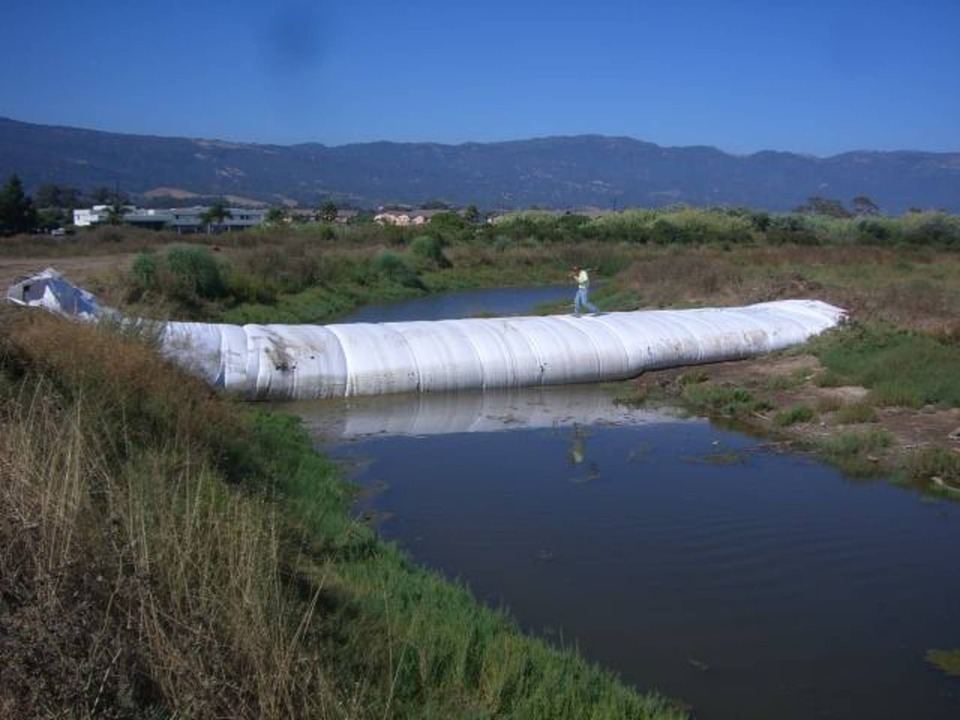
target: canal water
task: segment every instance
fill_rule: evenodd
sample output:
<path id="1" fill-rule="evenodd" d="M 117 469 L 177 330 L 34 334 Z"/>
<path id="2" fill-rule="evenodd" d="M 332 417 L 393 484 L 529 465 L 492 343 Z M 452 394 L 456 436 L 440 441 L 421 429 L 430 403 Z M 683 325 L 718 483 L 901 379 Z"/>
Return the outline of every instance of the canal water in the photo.
<path id="1" fill-rule="evenodd" d="M 571 647 L 643 690 L 655 690 L 686 703 L 699 720 L 842 718 L 960 718 L 960 682 L 925 661 L 927 650 L 960 647 L 960 504 L 930 499 L 883 481 L 856 482 L 807 457 L 779 453 L 759 440 L 719 428 L 700 418 L 686 418 L 670 408 L 634 409 L 615 402 L 616 387 L 595 385 L 482 394 L 364 398 L 288 405 L 313 431 L 317 445 L 352 469 L 352 480 L 373 490 L 356 511 L 378 514 L 380 534 L 402 546 L 418 562 L 465 581 L 483 602 L 508 608 L 525 630 Z M 489 293 L 495 303 L 484 307 L 482 292 L 393 306 L 380 317 L 367 307 L 364 321 L 458 317 L 485 312 L 507 313 L 565 297 L 567 289 L 552 289 L 553 296 Z"/>

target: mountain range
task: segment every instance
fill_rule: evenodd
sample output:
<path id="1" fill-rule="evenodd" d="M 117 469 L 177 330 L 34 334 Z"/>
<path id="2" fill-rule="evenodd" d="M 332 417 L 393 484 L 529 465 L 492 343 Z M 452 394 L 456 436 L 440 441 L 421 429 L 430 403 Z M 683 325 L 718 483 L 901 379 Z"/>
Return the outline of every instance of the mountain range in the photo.
<path id="1" fill-rule="evenodd" d="M 848 203 L 853 197 L 866 196 L 886 214 L 899 214 L 914 207 L 960 212 L 960 154 L 911 151 L 855 151 L 824 158 L 787 152 L 766 151 L 736 156 L 708 146 L 666 147 L 626 137 L 583 135 L 499 142 L 457 144 L 374 142 L 334 146 L 312 143 L 286 146 L 114 133 L 77 128 L 33 124 L 0 117 L 0 180 L 16 172 L 29 193 L 45 183 L 89 191 L 96 187 L 118 188 L 131 198 L 153 200 L 225 197 L 237 202 L 317 206 L 326 200 L 367 208 L 391 204 L 417 205 L 436 200 L 455 206 L 473 204 L 489 210 L 539 207 L 553 209 L 651 207 L 679 204 L 695 206 L 739 206 L 786 212 L 816 196 Z"/>

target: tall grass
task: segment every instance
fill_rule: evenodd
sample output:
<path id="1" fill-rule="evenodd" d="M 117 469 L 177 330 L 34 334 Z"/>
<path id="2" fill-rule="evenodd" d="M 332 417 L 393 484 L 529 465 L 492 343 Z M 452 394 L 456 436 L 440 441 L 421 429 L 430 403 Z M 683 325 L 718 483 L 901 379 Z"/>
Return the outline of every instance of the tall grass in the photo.
<path id="1" fill-rule="evenodd" d="M 639 695 L 568 649 L 554 649 L 520 634 L 508 614 L 480 606 L 465 588 L 415 566 L 349 515 L 350 492 L 294 419 L 233 405 L 161 361 L 149 344 L 98 328 L 68 324 L 48 315 L 0 310 L 0 594 L 0 706 L 9 716 L 307 718 L 586 717 L 677 718 L 684 714 L 659 697 Z"/>
<path id="2" fill-rule="evenodd" d="M 297 666 L 296 629 L 306 610 L 281 589 L 282 560 L 277 515 L 266 500 L 227 484 L 217 465 L 227 460 L 215 435 L 234 424 L 217 400 L 158 361 L 148 347 L 103 337 L 93 328 L 66 326 L 39 315 L 25 322 L 18 318 L 4 343 L 3 372 L 10 381 L 5 393 L 0 446 L 3 505 L 3 592 L 18 599 L 11 611 L 17 647 L 31 645 L 44 660 L 34 668 L 29 655 L 5 653 L 4 703 L 25 715 L 54 716 L 69 708 L 83 717 L 120 712 L 124 707 L 161 708 L 188 717 L 220 715 L 273 718 L 329 714 L 338 701 L 317 665 Z M 55 635 L 43 630 L 55 617 L 62 627 Z M 53 334 L 56 342 L 40 342 Z"/>
<path id="3" fill-rule="evenodd" d="M 880 462 L 879 453 L 893 444 L 893 438 L 889 432 L 879 428 L 870 428 L 865 431 L 841 433 L 817 442 L 816 451 L 823 459 L 837 467 L 845 474 L 856 477 L 876 477 L 887 473 L 888 468 Z"/>
<path id="4" fill-rule="evenodd" d="M 855 323 L 820 339 L 811 346 L 828 371 L 824 382 L 834 385 L 851 384 L 871 388 L 871 401 L 881 405 L 893 405 L 917 408 L 931 403 L 946 407 L 960 407 L 960 345 L 925 334 L 901 330 L 877 323 Z"/>

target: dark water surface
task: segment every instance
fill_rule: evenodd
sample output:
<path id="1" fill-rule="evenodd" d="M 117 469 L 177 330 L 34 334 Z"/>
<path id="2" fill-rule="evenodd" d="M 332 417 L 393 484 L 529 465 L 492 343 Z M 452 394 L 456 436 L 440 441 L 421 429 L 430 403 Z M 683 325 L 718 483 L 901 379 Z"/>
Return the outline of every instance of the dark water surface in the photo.
<path id="1" fill-rule="evenodd" d="M 354 481 L 380 489 L 359 509 L 390 513 L 379 529 L 419 562 L 465 580 L 482 601 L 508 607 L 525 629 L 571 645 L 641 689 L 655 689 L 690 704 L 697 718 L 708 720 L 743 718 L 960 718 L 960 679 L 948 677 L 924 661 L 927 649 L 960 647 L 960 505 L 925 498 L 884 482 L 853 482 L 811 459 L 775 453 L 758 440 L 716 428 L 707 422 L 614 406 L 609 388 L 581 386 L 509 393 L 357 399 L 290 406 L 313 428 L 320 446 L 355 469 Z"/>
<path id="2" fill-rule="evenodd" d="M 575 288 L 563 286 L 547 286 L 534 288 L 500 288 L 452 293 L 396 303 L 366 306 L 338 322 L 387 322 L 417 320 L 432 320 L 466 318 L 481 315 L 503 316 L 532 311 L 537 305 L 569 300 L 571 312 Z"/>

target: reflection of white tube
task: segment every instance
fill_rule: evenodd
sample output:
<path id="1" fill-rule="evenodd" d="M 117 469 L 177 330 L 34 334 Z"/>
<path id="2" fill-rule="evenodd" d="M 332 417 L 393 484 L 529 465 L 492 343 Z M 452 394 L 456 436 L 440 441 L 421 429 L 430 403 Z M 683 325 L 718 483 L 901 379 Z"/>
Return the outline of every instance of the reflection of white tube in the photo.
<path id="1" fill-rule="evenodd" d="M 628 312 L 579 317 L 564 315 L 379 323 L 337 324 L 326 326 L 247 325 L 242 327 L 169 322 L 162 341 L 166 352 L 177 361 L 217 385 L 251 398 L 300 399 L 553 385 L 625 379 L 651 369 L 742 358 L 795 345 L 841 322 L 845 311 L 822 302 L 810 300 L 785 300 L 742 307 Z"/>
<path id="2" fill-rule="evenodd" d="M 423 436 L 456 433 L 494 432 L 505 430 L 598 425 L 628 425 L 675 422 L 680 418 L 665 410 L 636 409 L 615 403 L 609 391 L 598 385 L 569 385 L 571 386 L 423 394 L 400 394 L 284 403 L 283 410 L 301 417 L 305 425 L 315 436 L 329 440 L 381 436 Z"/>

